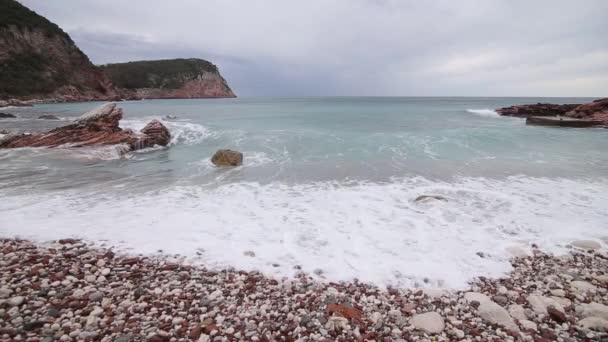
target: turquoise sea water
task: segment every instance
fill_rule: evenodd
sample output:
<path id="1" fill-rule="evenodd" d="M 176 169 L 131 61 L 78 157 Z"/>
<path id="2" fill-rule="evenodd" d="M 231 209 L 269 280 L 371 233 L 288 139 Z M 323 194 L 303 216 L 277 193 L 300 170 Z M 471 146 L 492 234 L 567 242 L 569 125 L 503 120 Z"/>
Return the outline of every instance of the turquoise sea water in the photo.
<path id="1" fill-rule="evenodd" d="M 525 247 L 533 242 L 559 252 L 573 237 L 600 238 L 608 234 L 608 129 L 559 129 L 525 125 L 523 119 L 498 117 L 492 109 L 521 103 L 585 103 L 591 98 L 314 98 L 183 100 L 149 100 L 118 103 L 126 111 L 121 126 L 138 130 L 153 118 L 161 118 L 173 134 L 171 145 L 121 156 L 112 148 L 62 149 L 24 149 L 0 151 L 0 192 L 4 199 L 0 205 L 0 234 L 49 239 L 70 235 L 103 241 L 135 252 L 152 253 L 160 250 L 192 257 L 204 250 L 201 261 L 212 265 L 260 269 L 271 274 L 290 275 L 296 263 L 308 271 L 323 268 L 325 277 L 336 280 L 357 278 L 383 284 L 414 285 L 420 277 L 431 277 L 435 285 L 459 286 L 477 274 L 500 274 L 509 268 L 503 248 L 514 245 Z M 19 131 L 44 130 L 63 123 L 100 104 L 78 103 L 2 109 L 20 116 L 15 120 L 0 120 L 0 129 Z M 208 158 L 219 148 L 237 149 L 245 154 L 244 167 L 220 170 L 211 165 Z M 447 198 L 447 202 L 414 203 L 413 199 L 422 194 L 438 194 Z M 63 118 L 60 122 L 34 119 L 48 112 Z M 479 250 L 494 256 L 486 259 L 474 257 Z M 245 250 L 254 250 L 256 258 L 242 257 Z M 176 119 L 162 119 L 167 115 L 176 115 Z"/>

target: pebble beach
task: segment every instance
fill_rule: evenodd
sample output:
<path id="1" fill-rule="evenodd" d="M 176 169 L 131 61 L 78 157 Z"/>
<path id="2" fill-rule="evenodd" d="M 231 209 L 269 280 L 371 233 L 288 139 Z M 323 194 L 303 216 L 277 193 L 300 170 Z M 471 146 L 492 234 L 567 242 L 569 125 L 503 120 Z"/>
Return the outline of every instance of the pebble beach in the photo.
<path id="1" fill-rule="evenodd" d="M 303 273 L 292 279 L 278 279 L 267 277 L 260 273 L 235 270 L 209 270 L 203 267 L 176 263 L 164 257 L 125 256 L 80 240 L 68 239 L 42 244 L 23 240 L 5 239 L 0 244 L 0 340 L 6 341 L 370 341 L 608 341 L 608 253 L 595 241 L 577 242 L 568 255 L 554 256 L 533 248 L 531 255 L 512 258 L 513 271 L 507 277 L 498 279 L 477 278 L 464 290 L 380 288 L 356 281 L 340 283 L 320 282 Z"/>

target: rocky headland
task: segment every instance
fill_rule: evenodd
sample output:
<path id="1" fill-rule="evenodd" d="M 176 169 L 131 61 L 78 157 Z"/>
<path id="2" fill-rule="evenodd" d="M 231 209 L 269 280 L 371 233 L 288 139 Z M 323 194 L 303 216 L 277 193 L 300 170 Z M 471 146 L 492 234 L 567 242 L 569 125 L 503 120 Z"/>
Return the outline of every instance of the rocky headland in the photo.
<path id="1" fill-rule="evenodd" d="M 507 277 L 499 279 L 477 278 L 467 290 L 456 290 L 380 288 L 356 281 L 335 283 L 321 282 L 303 272 L 292 279 L 273 279 L 254 271 L 247 272 L 232 269 L 214 270 L 186 263 L 178 256 L 133 257 L 73 239 L 66 239 L 42 245 L 23 240 L 5 239 L 0 242 L 0 338 L 5 340 L 70 341 L 399 341 L 599 341 L 608 339 L 608 255 L 597 241 L 574 241 L 572 253 L 562 256 L 554 256 L 533 248 L 530 254 L 523 253 L 511 260 L 513 270 Z"/>
<path id="2" fill-rule="evenodd" d="M 46 133 L 34 133 L 10 134 L 0 139 L 0 148 L 39 147 L 73 147 L 117 145 L 121 153 L 156 146 L 166 146 L 170 141 L 170 134 L 167 128 L 158 120 L 153 120 L 139 132 L 119 127 L 119 122 L 122 118 L 123 113 L 122 109 L 116 107 L 116 103 L 109 102 L 84 114 L 70 124 L 56 128 Z"/>
<path id="3" fill-rule="evenodd" d="M 142 61 L 124 63 L 108 64 L 101 67 L 119 89 L 120 96 L 125 99 L 209 98 L 231 98 L 236 97 L 215 65 L 207 61 L 199 59 L 174 59 L 170 60 Z"/>
<path id="4" fill-rule="evenodd" d="M 519 105 L 496 109 L 497 113 L 504 116 L 509 116 L 526 118 L 528 124 L 533 124 L 557 126 L 585 127 L 598 126 L 608 126 L 608 97 L 602 99 L 598 99 L 590 103 L 582 104 L 553 104 L 543 103 Z"/>
<path id="5" fill-rule="evenodd" d="M 14 0 L 0 0 L 0 107 L 29 105 L 44 102 L 72 102 L 105 100 L 116 101 L 124 99 L 175 98 L 199 98 L 236 97 L 219 72 L 218 68 L 210 62 L 199 59 L 181 59 L 110 64 L 100 67 L 93 64 L 86 55 L 76 45 L 69 35 L 58 26 Z"/>

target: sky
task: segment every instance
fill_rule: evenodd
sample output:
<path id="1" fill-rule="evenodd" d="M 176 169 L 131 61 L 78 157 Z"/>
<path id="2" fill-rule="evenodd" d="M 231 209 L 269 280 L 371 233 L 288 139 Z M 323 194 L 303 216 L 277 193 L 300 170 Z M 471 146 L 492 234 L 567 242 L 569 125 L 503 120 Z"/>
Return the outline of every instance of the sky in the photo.
<path id="1" fill-rule="evenodd" d="M 584 96 L 595 97 L 608 96 L 608 0 L 436 0 L 432 1 L 408 0 L 130 0 L 19 0 L 25 5 L 59 25 L 96 64 L 168 58 L 201 58 L 214 62 L 238 96 Z"/>

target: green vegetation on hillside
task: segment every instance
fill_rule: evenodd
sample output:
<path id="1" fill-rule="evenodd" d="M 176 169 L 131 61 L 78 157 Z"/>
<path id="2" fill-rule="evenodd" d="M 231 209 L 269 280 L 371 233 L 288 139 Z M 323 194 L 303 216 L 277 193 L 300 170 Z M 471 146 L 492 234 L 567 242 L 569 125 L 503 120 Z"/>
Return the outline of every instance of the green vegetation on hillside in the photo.
<path id="1" fill-rule="evenodd" d="M 218 69 L 215 65 L 207 61 L 199 59 L 173 59 L 171 60 L 140 61 L 102 65 L 102 67 L 115 85 L 121 88 L 131 89 L 144 88 L 157 88 L 176 89 L 181 87 L 185 81 L 196 78 L 202 71 L 217 73 Z"/>
<path id="2" fill-rule="evenodd" d="M 51 93 L 59 87 L 68 83 L 62 73 L 48 73 L 49 64 L 48 59 L 41 55 L 33 52 L 26 53 L 12 54 L 10 58 L 0 61 L 0 97 L 5 97 L 9 94 L 13 96 L 25 96 L 33 94 Z"/>
<path id="3" fill-rule="evenodd" d="M 70 42 L 72 42 L 71 38 L 58 26 L 45 18 L 32 11 L 15 0 L 0 0 L 0 30 L 13 26 L 22 29 L 27 28 L 31 30 L 37 29 L 44 31 L 47 37 L 52 37 L 59 34 Z"/>

